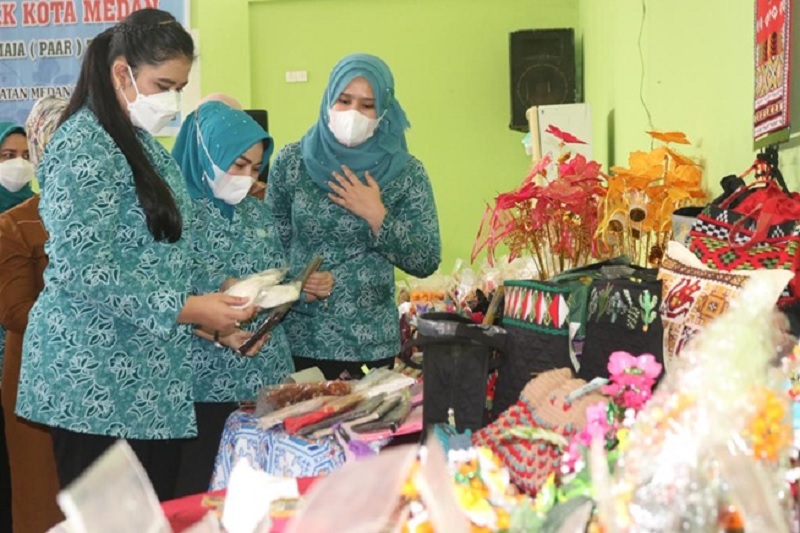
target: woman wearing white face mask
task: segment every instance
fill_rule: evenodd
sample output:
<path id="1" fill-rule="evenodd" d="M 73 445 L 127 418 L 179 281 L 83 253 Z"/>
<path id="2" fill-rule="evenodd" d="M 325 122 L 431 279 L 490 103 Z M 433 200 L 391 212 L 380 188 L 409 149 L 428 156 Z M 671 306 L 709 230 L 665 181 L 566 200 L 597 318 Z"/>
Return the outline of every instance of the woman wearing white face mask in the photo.
<path id="1" fill-rule="evenodd" d="M 190 236 L 191 205 L 177 163 L 151 134 L 175 113 L 176 92 L 187 83 L 195 51 L 191 37 L 169 13 L 154 9 L 142 9 L 95 37 L 86 51 L 79 78 L 61 124 L 50 141 L 37 171 L 42 188 L 39 210 L 50 237 L 45 249 L 50 260 L 44 274 L 44 287 L 30 313 L 24 346 L 16 409 L 19 416 L 50 427 L 59 479 L 64 488 L 120 437 L 128 440 L 162 500 L 173 497 L 181 440 L 197 434 L 193 397 L 193 372 L 189 359 L 194 325 L 225 331 L 252 317 L 253 308 L 235 309 L 247 301 L 218 293 L 196 295 L 190 279 L 197 267 Z"/>
<path id="2" fill-rule="evenodd" d="M 0 121 L 0 212 L 4 212 L 32 196 L 31 182 L 34 175 L 33 165 L 29 161 L 29 152 L 25 132 L 22 127 L 12 123 Z"/>
<path id="3" fill-rule="evenodd" d="M 324 258 L 323 267 L 332 271 L 336 283 L 332 292 L 307 313 L 289 313 L 285 323 L 297 370 L 316 365 L 331 379 L 345 371 L 357 377 L 364 362 L 370 367 L 391 364 L 400 347 L 399 325 L 394 300 L 394 267 L 423 278 L 433 273 L 442 260 L 437 214 L 430 183 L 422 164 L 408 152 L 404 132 L 410 126 L 394 92 L 394 80 L 388 66 L 374 55 L 358 54 L 345 57 L 333 68 L 319 111 L 319 118 L 300 141 L 282 148 L 270 169 L 266 201 L 272 208 L 283 244 L 289 252 L 291 267 L 296 272 L 316 254 Z"/>
<path id="4" fill-rule="evenodd" d="M 180 130 L 172 152 L 184 175 L 188 193 L 193 202 L 193 248 L 203 260 L 194 279 L 195 289 L 200 292 L 213 291 L 230 278 L 240 278 L 269 269 L 285 267 L 287 259 L 277 235 L 271 213 L 264 202 L 247 194 L 273 150 L 273 139 L 245 112 L 220 101 L 209 101 L 187 116 Z M 187 440 L 183 447 L 176 496 L 202 492 L 208 489 L 219 443 L 226 419 L 236 408 L 239 401 L 256 399 L 258 391 L 265 385 L 280 383 L 293 369 L 290 348 L 281 325 L 272 330 L 268 343 L 257 346 L 247 357 L 234 352 L 251 334 L 237 329 L 219 340 L 221 345 L 213 343 L 207 332 L 199 332 L 192 344 L 191 359 L 195 373 L 194 392 L 198 425 L 198 438 Z"/>

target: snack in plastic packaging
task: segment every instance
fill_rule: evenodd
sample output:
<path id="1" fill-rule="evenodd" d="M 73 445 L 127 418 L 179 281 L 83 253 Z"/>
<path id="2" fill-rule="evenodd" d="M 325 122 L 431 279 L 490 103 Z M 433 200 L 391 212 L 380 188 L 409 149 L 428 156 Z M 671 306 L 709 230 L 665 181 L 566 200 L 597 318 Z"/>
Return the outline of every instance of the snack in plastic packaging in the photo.
<path id="1" fill-rule="evenodd" d="M 345 381 L 336 380 L 316 382 L 285 384 L 264 387 L 259 393 L 254 416 L 259 417 L 277 410 L 289 405 L 294 404 L 310 399 L 323 396 L 344 396 L 352 393 L 352 384 Z"/>

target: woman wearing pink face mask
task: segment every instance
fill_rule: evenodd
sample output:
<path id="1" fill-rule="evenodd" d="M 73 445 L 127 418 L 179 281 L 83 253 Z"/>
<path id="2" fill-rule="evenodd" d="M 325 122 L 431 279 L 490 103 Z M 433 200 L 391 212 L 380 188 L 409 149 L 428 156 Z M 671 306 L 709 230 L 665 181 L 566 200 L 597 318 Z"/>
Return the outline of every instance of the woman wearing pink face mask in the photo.
<path id="1" fill-rule="evenodd" d="M 334 289 L 305 309 L 290 312 L 284 323 L 297 370 L 317 365 L 328 378 L 337 378 L 343 371 L 356 378 L 364 365 L 372 367 L 391 365 L 400 347 L 399 325 L 394 300 L 394 267 L 419 277 L 431 275 L 442 261 L 438 219 L 430 181 L 420 161 L 408 152 L 404 132 L 410 125 L 395 95 L 394 78 L 384 61 L 367 53 L 346 56 L 333 69 L 323 97 L 318 119 L 299 142 L 285 146 L 278 154 L 270 170 L 266 201 L 271 208 L 294 274 L 315 255 L 323 256 L 322 268 L 333 273 Z"/>

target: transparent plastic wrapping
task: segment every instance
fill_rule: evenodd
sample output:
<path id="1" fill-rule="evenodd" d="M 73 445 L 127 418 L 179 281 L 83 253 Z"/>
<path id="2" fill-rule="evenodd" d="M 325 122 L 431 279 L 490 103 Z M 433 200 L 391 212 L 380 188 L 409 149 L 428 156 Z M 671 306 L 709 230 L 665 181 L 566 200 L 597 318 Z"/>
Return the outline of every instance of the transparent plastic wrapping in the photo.
<path id="1" fill-rule="evenodd" d="M 310 491 L 303 499 L 297 514 L 288 525 L 286 533 L 361 533 L 392 532 L 400 530 L 400 521 L 395 517 L 402 488 L 417 456 L 417 446 L 406 445 L 385 450 L 378 455 L 361 460 L 347 463 L 314 485 Z"/>
<path id="2" fill-rule="evenodd" d="M 269 286 L 264 288 L 259 292 L 258 296 L 253 302 L 254 305 L 263 309 L 270 309 L 286 303 L 294 302 L 299 299 L 301 292 L 301 282 L 294 282 L 286 284 Z"/>
<path id="3" fill-rule="evenodd" d="M 289 269 L 283 268 L 276 268 L 267 270 L 251 275 L 240 280 L 225 290 L 225 293 L 234 296 L 248 298 L 248 302 L 245 306 L 253 305 L 261 296 L 264 291 L 280 283 L 284 278 Z"/>
<path id="4" fill-rule="evenodd" d="M 652 398 L 639 414 L 624 442 L 620 440 L 619 457 L 610 481 L 611 490 L 598 495 L 601 509 L 614 509 L 602 517 L 604 530 L 612 532 L 657 531 L 701 532 L 724 530 L 723 519 L 731 515 L 740 516 L 747 531 L 789 532 L 786 474 L 791 441 L 790 409 L 785 387 L 772 378 L 776 347 L 773 314 L 778 295 L 792 276 L 791 272 L 757 271 L 726 312 L 695 336 L 685 349 L 679 365 L 670 371 Z"/>

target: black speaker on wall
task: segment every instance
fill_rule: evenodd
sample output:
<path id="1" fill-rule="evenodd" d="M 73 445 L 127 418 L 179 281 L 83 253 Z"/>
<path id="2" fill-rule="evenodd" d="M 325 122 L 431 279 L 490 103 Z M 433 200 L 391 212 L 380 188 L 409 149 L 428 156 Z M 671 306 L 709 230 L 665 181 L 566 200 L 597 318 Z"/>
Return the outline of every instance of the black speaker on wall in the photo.
<path id="1" fill-rule="evenodd" d="M 243 110 L 252 118 L 265 130 L 269 133 L 268 120 L 268 113 L 266 110 L 256 109 L 252 109 L 248 110 Z M 269 162 L 261 169 L 258 179 L 266 184 L 269 170 Z"/>
<path id="2" fill-rule="evenodd" d="M 527 109 L 533 106 L 576 103 L 576 75 L 574 41 L 574 31 L 570 28 L 563 29 L 547 29 L 523 30 L 510 33 L 511 122 L 509 128 L 522 131 L 528 131 Z"/>

